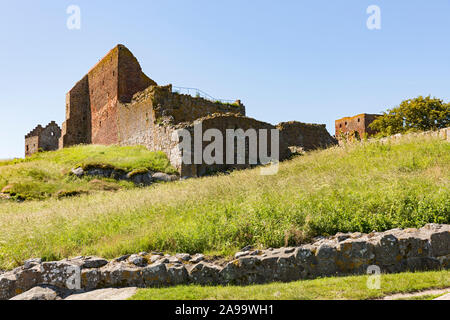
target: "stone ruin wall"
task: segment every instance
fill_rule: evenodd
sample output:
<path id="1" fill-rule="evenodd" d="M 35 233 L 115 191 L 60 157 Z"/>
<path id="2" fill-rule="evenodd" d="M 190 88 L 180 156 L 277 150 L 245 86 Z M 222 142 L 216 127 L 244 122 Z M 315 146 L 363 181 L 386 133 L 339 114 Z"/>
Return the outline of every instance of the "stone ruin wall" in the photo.
<path id="1" fill-rule="evenodd" d="M 166 287 L 180 285 L 248 285 L 275 282 L 289 282 L 298 280 L 363 274 L 367 274 L 370 267 L 383 273 L 395 273 L 409 271 L 421 271 L 450 269 L 450 225 L 428 224 L 419 229 L 395 229 L 383 232 L 373 232 L 369 234 L 355 233 L 340 233 L 330 237 L 318 237 L 311 243 L 298 246 L 264 250 L 248 247 L 235 254 L 234 258 L 223 260 L 198 254 L 193 255 L 187 254 L 166 255 L 160 252 L 129 254 L 109 261 L 98 257 L 80 257 L 51 262 L 44 262 L 39 258 L 27 260 L 24 265 L 11 271 L 0 274 L 0 300 L 9 299 L 39 285 L 50 285 L 60 288 L 66 288 L 73 283 L 75 273 L 80 275 L 80 289 L 87 290 L 116 287 Z"/>
<path id="2" fill-rule="evenodd" d="M 195 98 L 188 95 L 182 95 L 172 92 L 171 85 L 167 86 L 151 86 L 135 95 L 130 103 L 119 103 L 118 112 L 118 139 L 120 145 L 145 145 L 149 150 L 156 151 L 162 151 L 166 153 L 172 165 L 178 169 L 182 175 L 192 176 L 187 172 L 197 172 L 190 166 L 182 166 L 181 161 L 181 153 L 178 146 L 178 140 L 172 138 L 180 128 L 190 128 L 193 121 L 212 114 L 225 113 L 239 115 L 245 115 L 245 108 L 242 104 L 235 105 L 209 101 L 202 98 Z"/>
<path id="3" fill-rule="evenodd" d="M 170 127 L 160 127 L 160 133 L 164 138 L 165 141 L 172 137 L 172 142 L 166 145 L 162 151 L 166 152 L 169 156 L 173 165 L 179 170 L 182 176 L 200 176 L 219 171 L 223 171 L 231 169 L 243 169 L 256 165 L 249 162 L 249 141 L 247 137 L 245 144 L 245 164 L 237 164 L 237 145 L 236 140 L 234 146 L 234 164 L 226 164 L 226 148 L 227 138 L 226 129 L 234 130 L 241 129 L 245 132 L 249 129 L 255 129 L 257 133 L 262 129 L 267 130 L 267 155 L 271 157 L 271 130 L 276 129 L 273 125 L 250 118 L 230 113 L 225 114 L 216 114 L 198 119 L 191 123 L 182 123 L 178 125 Z M 195 126 L 201 124 L 202 136 L 207 129 L 216 129 L 221 132 L 223 139 L 223 147 L 222 164 L 194 164 L 194 158 L 191 154 L 191 164 L 182 164 L 182 154 L 177 143 L 173 139 L 174 132 L 176 137 L 181 137 L 179 130 L 189 130 L 191 137 L 191 150 L 194 151 L 194 136 Z M 290 152 L 284 141 L 280 138 L 279 153 L 279 160 L 283 160 L 290 156 Z M 204 141 L 202 144 L 202 153 L 209 144 L 213 141 Z M 256 164 L 261 164 L 259 157 Z M 259 148 L 256 149 L 259 155 Z"/>
<path id="4" fill-rule="evenodd" d="M 245 116 L 245 106 L 238 101 L 234 104 L 231 104 L 206 100 L 200 97 L 193 97 L 189 95 L 176 93 L 172 92 L 172 85 L 152 88 L 154 89 L 153 103 L 156 122 L 160 122 L 163 118 L 174 124 L 186 122 L 191 122 L 203 117 L 217 113 L 231 113 Z"/>
<path id="5" fill-rule="evenodd" d="M 66 120 L 63 126 L 63 136 L 60 143 L 60 148 L 78 144 L 119 144 L 118 117 L 118 102 L 130 102 L 133 95 L 151 85 L 156 85 L 156 83 L 143 74 L 136 59 L 129 50 L 121 45 L 119 45 L 113 49 L 90 70 L 87 75 L 70 90 L 66 98 Z"/>
<path id="6" fill-rule="evenodd" d="M 337 144 L 337 141 L 330 135 L 326 129 L 326 125 L 322 124 L 308 124 L 295 121 L 284 122 L 277 125 L 277 127 L 280 131 L 280 137 L 287 143 L 289 147 L 297 147 L 301 148 L 305 151 L 328 147 Z"/>
<path id="7" fill-rule="evenodd" d="M 43 130 L 40 135 L 39 143 L 39 147 L 43 149 L 45 151 L 49 151 L 58 150 L 58 144 L 59 138 L 61 135 L 61 130 L 59 126 L 57 125 L 55 121 L 53 121 L 47 125 Z"/>
<path id="8" fill-rule="evenodd" d="M 35 135 L 37 136 L 33 136 L 25 137 L 25 155 L 26 157 L 38 152 L 39 150 L 39 136 Z"/>
<path id="9" fill-rule="evenodd" d="M 361 114 L 351 117 L 345 117 L 341 119 L 335 121 L 335 133 L 336 139 L 341 140 L 343 135 L 349 138 L 351 138 L 356 132 L 358 136 L 354 138 L 362 138 L 365 136 L 369 137 L 377 133 L 368 126 L 380 115 L 375 114 Z"/>
<path id="10" fill-rule="evenodd" d="M 38 152 L 39 150 L 48 151 L 58 150 L 58 145 L 61 134 L 61 130 L 54 120 L 45 127 L 39 125 L 25 136 L 25 155 L 28 156 Z"/>
<path id="11" fill-rule="evenodd" d="M 87 75 L 81 79 L 66 95 L 66 119 L 62 126 L 62 135 L 59 142 L 59 148 L 61 148 L 79 144 L 87 144 L 91 142 L 91 116 L 90 107 L 89 84 L 88 77 Z"/>
<path id="12" fill-rule="evenodd" d="M 233 104 L 226 104 L 172 92 L 172 86 L 159 86 L 142 72 L 139 62 L 125 46 L 118 45 L 96 64 L 66 95 L 66 120 L 63 125 L 62 135 L 59 146 L 61 148 L 79 144 L 94 144 L 143 145 L 153 151 L 162 151 L 166 153 L 174 166 L 187 175 L 202 174 L 209 170 L 218 171 L 225 166 L 190 165 L 186 166 L 180 165 L 181 153 L 176 141 L 172 140 L 173 136 L 181 128 L 193 130 L 193 121 L 202 121 L 205 130 L 215 127 L 224 133 L 226 129 L 241 128 L 245 130 L 250 128 L 259 129 L 263 128 L 274 129 L 273 125 L 245 117 L 245 106 L 238 101 Z M 308 150 L 333 144 L 333 140 L 323 125 L 309 125 L 296 122 L 278 124 L 281 140 L 280 159 L 285 159 L 290 152 L 287 146 L 296 146 Z M 210 116 L 214 114 L 221 114 L 222 116 Z"/>

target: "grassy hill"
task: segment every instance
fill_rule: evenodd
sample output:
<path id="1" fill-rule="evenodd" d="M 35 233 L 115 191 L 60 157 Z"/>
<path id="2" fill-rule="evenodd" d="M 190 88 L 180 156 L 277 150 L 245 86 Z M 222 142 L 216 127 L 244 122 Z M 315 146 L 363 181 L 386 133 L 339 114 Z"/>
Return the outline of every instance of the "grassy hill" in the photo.
<path id="1" fill-rule="evenodd" d="M 51 152 L 38 153 L 28 158 L 0 161 L 0 190 L 7 186 L 8 192 L 19 198 L 28 200 L 33 199 L 44 199 L 50 197 L 61 197 L 65 195 L 85 193 L 101 190 L 112 190 L 127 189 L 135 187 L 132 183 L 124 181 L 119 182 L 112 179 L 105 179 L 100 180 L 86 177 L 82 179 L 69 175 L 72 168 L 96 165 L 109 166 L 127 171 L 139 170 L 143 169 L 170 173 L 175 172 L 164 153 L 160 152 L 150 152 L 144 147 L 138 146 L 130 147 L 87 145 L 73 147 Z"/>
<path id="2" fill-rule="evenodd" d="M 0 202 L 0 269 L 12 268 L 28 258 L 36 256 L 51 260 L 72 256 L 93 254 L 111 258 L 127 253 L 156 250 L 227 255 L 248 244 L 264 247 L 275 247 L 300 244 L 315 236 L 351 231 L 369 232 L 373 230 L 379 231 L 399 227 L 420 227 L 427 223 L 450 223 L 450 144 L 442 140 L 423 137 L 385 145 L 377 143 L 351 145 L 312 152 L 282 163 L 278 175 L 262 176 L 258 168 L 222 175 L 182 181 L 146 188 L 125 189 L 114 193 L 101 191 L 81 197 L 17 203 L 9 201 Z M 73 166 L 62 164 L 66 161 L 61 158 L 36 169 L 57 171 Z M 18 168 L 26 168 L 34 161 L 5 166 L 11 172 Z"/>

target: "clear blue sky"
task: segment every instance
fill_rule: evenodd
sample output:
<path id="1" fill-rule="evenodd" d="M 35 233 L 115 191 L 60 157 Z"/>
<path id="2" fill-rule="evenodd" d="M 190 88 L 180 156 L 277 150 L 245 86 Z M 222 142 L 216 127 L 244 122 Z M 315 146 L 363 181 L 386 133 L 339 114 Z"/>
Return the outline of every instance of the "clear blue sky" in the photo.
<path id="1" fill-rule="evenodd" d="M 450 101 L 450 0 L 419 1 L 405 0 L 388 1 L 372 0 L 320 1 L 210 0 L 124 1 L 98 0 L 46 1 L 28 0 L 8 1 L 0 0 L 0 33 L 1 37 L 0 64 L 0 158 L 22 157 L 24 152 L 24 135 L 38 124 L 44 125 L 55 119 L 60 125 L 64 119 L 65 93 L 110 49 L 119 43 L 125 44 L 137 57 L 145 73 L 160 84 L 171 84 L 199 88 L 218 98 L 243 100 L 249 116 L 272 123 L 291 120 L 326 124 L 330 133 L 334 135 L 334 119 L 363 112 L 376 113 L 396 105 L 405 98 L 430 94 Z M 71 3 L 81 7 L 81 30 L 68 30 L 66 9 Z M 366 8 L 373 3 L 381 8 L 381 30 L 368 30 Z"/>

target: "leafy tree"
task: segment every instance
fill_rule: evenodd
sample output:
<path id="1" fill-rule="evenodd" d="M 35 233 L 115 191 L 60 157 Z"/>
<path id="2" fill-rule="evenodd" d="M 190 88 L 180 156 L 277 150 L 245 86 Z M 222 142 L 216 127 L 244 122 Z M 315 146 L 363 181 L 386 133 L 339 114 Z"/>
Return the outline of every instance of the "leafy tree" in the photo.
<path id="1" fill-rule="evenodd" d="M 398 106 L 392 109 L 387 110 L 383 115 L 379 117 L 370 125 L 371 129 L 378 131 L 380 135 L 385 136 L 401 133 L 420 131 L 435 130 L 450 126 L 450 103 L 444 103 L 442 99 L 432 98 L 429 96 L 425 97 L 419 96 L 418 98 L 405 100 Z"/>

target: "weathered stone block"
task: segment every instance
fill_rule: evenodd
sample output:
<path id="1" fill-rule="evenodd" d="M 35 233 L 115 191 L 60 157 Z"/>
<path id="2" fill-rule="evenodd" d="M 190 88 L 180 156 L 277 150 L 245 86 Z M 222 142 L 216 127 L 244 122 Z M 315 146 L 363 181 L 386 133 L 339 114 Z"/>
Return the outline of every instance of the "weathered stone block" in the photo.
<path id="1" fill-rule="evenodd" d="M 338 273 L 338 270 L 336 262 L 337 256 L 337 249 L 335 244 L 329 243 L 325 243 L 320 245 L 317 249 L 316 255 L 317 263 L 317 268 L 316 266 L 317 273 L 322 275 L 327 276 L 333 275 Z"/>
<path id="2" fill-rule="evenodd" d="M 336 259 L 336 263 L 338 268 L 339 273 L 344 273 L 342 274 L 351 273 L 356 274 L 365 273 L 369 265 L 373 264 L 375 256 L 375 246 L 366 239 L 348 239 L 338 244 L 338 254 Z"/>
<path id="3" fill-rule="evenodd" d="M 374 246 L 375 258 L 375 264 L 381 266 L 386 266 L 393 265 L 399 262 L 403 258 L 400 254 L 399 243 L 397 237 L 392 234 L 385 234 L 369 241 L 373 241 Z"/>
<path id="4" fill-rule="evenodd" d="M 147 266 L 142 269 L 142 273 L 143 283 L 148 287 L 157 287 L 167 285 L 169 284 L 169 274 L 166 265 L 162 263 L 154 263 L 148 266 Z"/>
<path id="5" fill-rule="evenodd" d="M 169 264 L 167 265 L 168 277 L 168 284 L 173 285 L 175 285 L 184 284 L 188 282 L 189 275 L 184 265 L 180 264 Z"/>
<path id="6" fill-rule="evenodd" d="M 222 269 L 218 266 L 211 264 L 200 262 L 192 267 L 189 272 L 189 277 L 191 282 L 196 284 L 207 285 L 213 285 L 219 283 L 220 279 L 219 274 Z"/>

